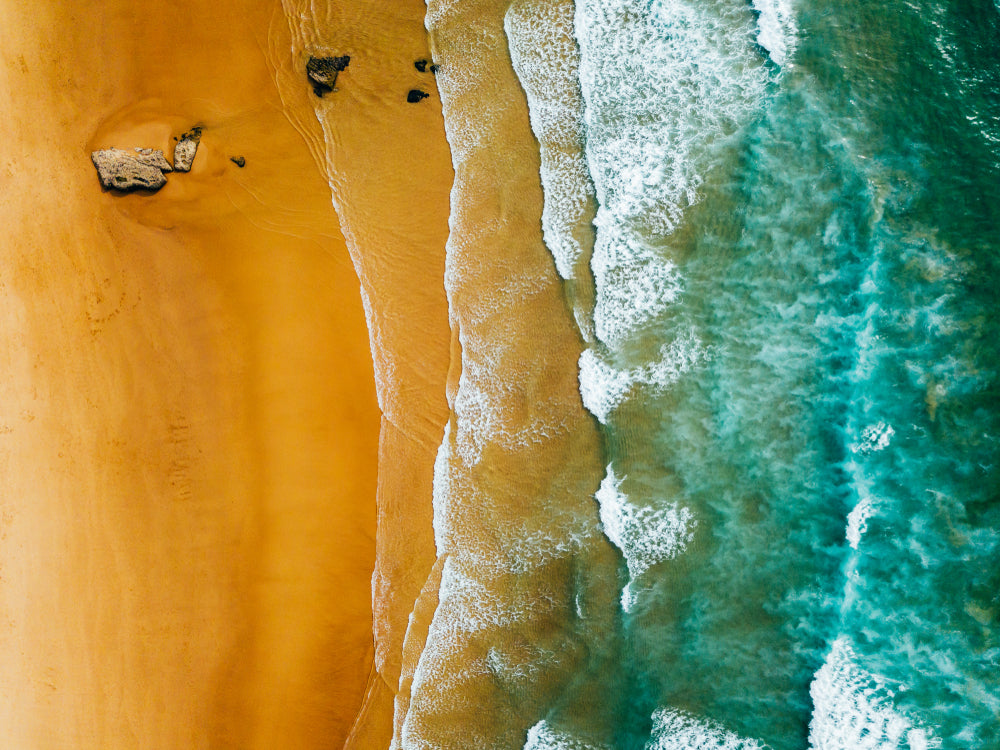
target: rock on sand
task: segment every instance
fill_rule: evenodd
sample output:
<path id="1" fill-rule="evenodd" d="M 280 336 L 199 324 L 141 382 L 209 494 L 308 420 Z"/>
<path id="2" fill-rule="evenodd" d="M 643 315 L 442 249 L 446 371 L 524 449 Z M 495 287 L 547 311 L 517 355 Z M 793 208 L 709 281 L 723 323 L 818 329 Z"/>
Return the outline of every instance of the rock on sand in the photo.
<path id="1" fill-rule="evenodd" d="M 91 157 L 103 186 L 124 192 L 138 189 L 157 190 L 167 183 L 163 173 L 172 171 L 172 167 L 164 156 L 162 150 L 145 149 L 137 148 L 133 151 L 112 148 L 92 152 Z"/>
<path id="2" fill-rule="evenodd" d="M 195 127 L 182 135 L 179 141 L 175 145 L 173 170 L 180 172 L 189 172 L 197 151 L 201 136 L 202 131 L 200 127 Z"/>

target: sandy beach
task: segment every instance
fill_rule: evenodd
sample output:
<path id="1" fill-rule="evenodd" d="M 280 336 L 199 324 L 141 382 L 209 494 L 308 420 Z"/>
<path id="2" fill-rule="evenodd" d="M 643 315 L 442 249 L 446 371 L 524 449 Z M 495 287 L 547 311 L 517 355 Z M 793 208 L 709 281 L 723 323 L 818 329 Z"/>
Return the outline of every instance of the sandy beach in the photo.
<path id="1" fill-rule="evenodd" d="M 397 691 L 421 651 L 411 643 L 405 648 L 411 612 L 436 606 L 438 572 L 433 570 L 436 555 L 432 517 L 433 465 L 448 415 L 446 389 L 458 382 L 457 341 L 452 340 L 444 280 L 450 192 L 454 176 L 434 74 L 416 68 L 417 60 L 433 61 L 424 25 L 425 4 L 418 0 L 388 6 L 375 0 L 359 0 L 320 7 L 294 0 L 282 1 L 292 34 L 291 47 L 280 46 L 273 56 L 279 87 L 291 118 L 314 148 L 332 189 L 333 198 L 361 284 L 371 339 L 377 396 L 383 415 L 379 451 L 376 554 L 373 588 L 375 660 L 364 703 L 346 746 L 356 749 L 387 747 L 392 736 L 394 708 L 398 712 Z M 313 55 L 351 55 L 350 66 L 338 76 L 337 91 L 318 98 L 299 85 L 296 71 Z M 406 101 L 410 89 L 428 94 L 416 104 Z"/>
<path id="2" fill-rule="evenodd" d="M 350 70 L 351 106 L 370 112 L 343 132 L 329 169 L 303 64 L 280 4 L 226 1 L 210 5 L 183 3 L 0 5 L 0 76 L 10 99 L 0 110 L 7 146 L 0 170 L 0 215 L 5 225 L 0 282 L 4 366 L 0 424 L 0 718 L 5 746 L 14 748 L 237 747 L 339 747 L 349 734 L 369 685 L 371 732 L 389 732 L 393 684 L 373 679 L 372 571 L 380 554 L 381 666 L 396 676 L 405 620 L 433 559 L 430 531 L 430 466 L 445 411 L 443 385 L 449 354 L 442 274 L 450 170 L 438 103 L 423 102 L 425 152 L 438 165 L 420 178 L 428 194 L 416 202 L 403 181 L 384 187 L 399 171 L 413 110 L 368 100 L 365 93 L 386 84 Z M 193 169 L 154 194 L 119 195 L 102 190 L 89 157 L 93 148 L 172 147 L 172 139 L 197 124 L 205 129 Z M 368 251 L 391 270 L 363 281 L 386 356 L 407 360 L 394 349 L 417 348 L 425 363 L 379 383 L 385 420 L 380 417 L 360 285 L 331 200 L 330 184 L 361 191 L 347 222 L 355 263 Z M 392 36 L 378 38 L 400 58 L 426 51 L 420 2 Z M 405 417 L 395 404 L 402 388 L 416 405 Z M 370 176 L 366 184 L 353 183 L 352 169 Z M 413 569 L 398 561 L 419 549 Z M 376 516 L 387 530 L 376 546 Z M 402 299 L 402 309 L 386 310 L 389 299 Z"/>

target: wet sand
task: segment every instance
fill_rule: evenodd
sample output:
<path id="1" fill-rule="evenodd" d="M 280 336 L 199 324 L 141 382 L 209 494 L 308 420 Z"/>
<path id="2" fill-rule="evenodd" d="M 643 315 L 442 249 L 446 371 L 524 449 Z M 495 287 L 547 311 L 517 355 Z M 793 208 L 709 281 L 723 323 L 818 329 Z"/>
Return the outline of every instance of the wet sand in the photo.
<path id="1" fill-rule="evenodd" d="M 452 326 L 461 338 L 452 372 L 461 371 L 460 381 L 449 381 L 452 412 L 441 453 L 434 508 L 439 560 L 433 605 L 415 610 L 406 656 L 419 653 L 419 665 L 404 663 L 408 679 L 398 699 L 393 747 L 522 747 L 533 724 L 564 711 L 602 712 L 611 700 L 592 701 L 579 676 L 606 665 L 605 635 L 611 631 L 618 592 L 609 586 L 582 585 L 578 570 L 615 572 L 616 556 L 599 530 L 594 494 L 600 484 L 602 449 L 595 422 L 580 400 L 577 365 L 582 345 L 561 280 L 542 234 L 543 197 L 538 144 L 532 132 L 523 88 L 512 69 L 504 23 L 511 4 L 492 0 L 471 0 L 463 3 L 429 2 L 428 27 L 442 66 L 438 79 L 455 167 L 446 275 Z"/>
<path id="2" fill-rule="evenodd" d="M 375 574 L 373 584 L 375 663 L 364 704 L 347 746 L 361 750 L 389 746 L 396 695 L 420 653 L 411 642 L 404 653 L 411 611 L 435 607 L 440 572 L 432 570 L 436 555 L 432 517 L 433 464 L 448 415 L 445 385 L 457 383 L 458 371 L 450 372 L 454 358 L 444 281 L 450 191 L 454 176 L 434 74 L 418 71 L 414 61 L 432 58 L 424 25 L 426 8 L 422 0 L 386 4 L 376 0 L 364 0 L 316 5 L 298 0 L 282 0 L 293 36 L 290 54 L 280 49 L 274 59 L 292 61 L 283 68 L 293 72 L 312 55 L 351 55 L 350 66 L 338 76 L 337 91 L 318 98 L 300 86 L 294 74 L 278 76 L 279 87 L 295 123 L 312 145 L 332 187 L 333 197 L 362 286 L 372 342 L 378 398 L 383 415 L 379 452 L 378 519 Z M 417 104 L 406 102 L 409 89 L 421 89 L 429 96 Z"/>
<path id="3" fill-rule="evenodd" d="M 0 215 L 4 223 L 0 288 L 5 373 L 0 390 L 0 723 L 5 747 L 179 747 L 304 748 L 339 746 L 350 730 L 369 682 L 368 719 L 355 731 L 358 748 L 389 730 L 393 684 L 368 677 L 373 659 L 371 574 L 375 564 L 376 482 L 382 526 L 378 546 L 382 582 L 376 592 L 382 670 L 397 675 L 406 616 L 430 569 L 430 463 L 440 435 L 449 349 L 441 276 L 450 171 L 438 104 L 421 111 L 436 168 L 421 177 L 426 211 L 418 211 L 395 159 L 409 148 L 412 110 L 359 93 L 354 106 L 374 113 L 345 128 L 328 176 L 313 157 L 327 157 L 309 108 L 314 105 L 281 7 L 272 3 L 115 3 L 0 5 L 0 79 L 10 98 L 0 110 L 7 147 L 0 163 Z M 172 137 L 198 123 L 205 131 L 191 174 L 174 174 L 156 195 L 115 195 L 101 190 L 88 155 L 93 148 L 144 146 L 169 149 Z M 385 275 L 364 279 L 395 380 L 379 380 L 384 422 L 376 403 L 369 338 L 354 269 L 331 204 L 327 177 L 333 182 L 355 257 L 390 258 Z M 414 3 L 398 35 L 423 46 L 422 4 Z M 400 62 L 412 52 L 389 35 L 379 44 L 395 44 Z M 362 80 L 361 64 L 340 85 Z M 405 222 L 384 223 L 406 205 Z M 247 159 L 242 171 L 228 160 L 237 154 Z M 365 199 L 348 204 L 348 189 Z"/>

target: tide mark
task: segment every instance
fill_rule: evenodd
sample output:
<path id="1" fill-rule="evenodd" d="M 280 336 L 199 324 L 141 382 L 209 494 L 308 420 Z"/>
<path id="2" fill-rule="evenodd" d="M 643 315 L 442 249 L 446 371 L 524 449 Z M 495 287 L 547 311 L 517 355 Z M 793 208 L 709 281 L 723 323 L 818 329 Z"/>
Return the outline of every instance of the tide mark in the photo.
<path id="1" fill-rule="evenodd" d="M 26 423 L 31 423 L 36 418 L 34 412 L 23 408 L 19 414 L 21 420 Z M 10 434 L 14 431 L 14 427 L 8 422 L 0 422 L 0 435 Z"/>
<path id="2" fill-rule="evenodd" d="M 184 415 L 175 415 L 168 424 L 168 439 L 170 450 L 170 462 L 167 477 L 174 498 L 181 501 L 189 500 L 192 495 L 191 429 L 190 424 Z"/>
<path id="3" fill-rule="evenodd" d="M 127 299 L 127 293 L 124 288 L 124 279 L 120 279 L 117 284 L 111 277 L 105 277 L 87 296 L 85 314 L 91 330 L 91 335 L 95 336 L 103 330 L 104 326 L 120 315 Z"/>
<path id="4" fill-rule="evenodd" d="M 0 540 L 6 540 L 10 529 L 13 524 L 14 518 L 13 511 L 6 509 L 0 512 Z"/>

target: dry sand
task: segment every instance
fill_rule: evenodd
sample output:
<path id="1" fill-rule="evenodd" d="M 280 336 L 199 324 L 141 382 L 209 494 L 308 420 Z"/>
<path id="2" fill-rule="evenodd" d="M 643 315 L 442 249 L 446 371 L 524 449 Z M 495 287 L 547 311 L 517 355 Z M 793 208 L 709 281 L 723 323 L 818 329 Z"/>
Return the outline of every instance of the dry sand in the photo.
<path id="1" fill-rule="evenodd" d="M 20 750 L 79 748 L 307 748 L 340 746 L 356 717 L 372 662 L 371 573 L 375 562 L 376 476 L 380 420 L 358 283 L 317 160 L 325 148 L 309 134 L 309 90 L 280 5 L 268 2 L 24 3 L 0 1 L 0 130 L 5 136 L 0 165 L 0 338 L 0 473 L 0 745 Z M 427 568 L 432 440 L 443 416 L 448 347 L 441 274 L 450 172 L 442 132 L 431 130 L 436 171 L 430 175 L 423 245 L 427 270 L 399 284 L 431 284 L 416 308 L 397 309 L 386 351 L 408 330 L 410 349 L 438 337 L 412 389 L 420 396 L 410 418 L 392 417 L 382 435 L 381 507 L 411 515 L 418 563 Z M 172 175 L 158 194 L 121 196 L 102 191 L 88 156 L 92 148 L 142 146 L 169 149 L 175 137 L 195 124 L 205 128 L 192 173 Z M 355 260 L 365 240 L 389 258 L 414 227 L 381 221 L 415 202 L 408 193 L 383 187 L 377 210 L 354 204 L 369 232 L 354 243 Z M 375 201 L 411 126 L 409 109 L 374 104 L 370 118 L 393 147 L 367 150 L 376 178 L 363 197 Z M 406 583 L 407 536 L 398 531 L 382 543 L 383 568 Z M 412 46 L 423 46 L 422 3 L 412 3 L 404 30 Z M 398 612 L 408 611 L 425 572 L 402 588 Z M 349 161 L 361 130 L 357 126 L 342 151 Z M 380 682 L 383 705 L 394 687 Z M 245 170 L 228 160 L 244 155 Z"/>

